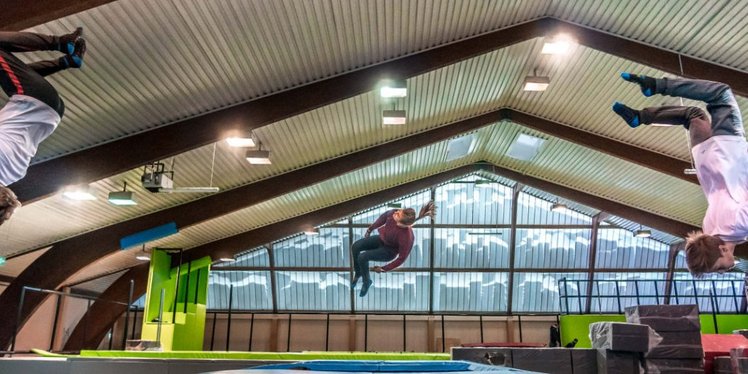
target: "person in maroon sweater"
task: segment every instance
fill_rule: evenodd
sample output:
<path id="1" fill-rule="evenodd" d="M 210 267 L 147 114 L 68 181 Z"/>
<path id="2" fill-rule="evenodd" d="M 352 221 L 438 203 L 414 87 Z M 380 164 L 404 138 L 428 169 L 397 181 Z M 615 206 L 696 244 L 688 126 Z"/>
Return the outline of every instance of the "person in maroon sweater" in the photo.
<path id="1" fill-rule="evenodd" d="M 354 277 L 350 287 L 354 289 L 359 279 L 363 278 L 363 284 L 359 296 L 365 296 L 373 282 L 370 277 L 369 268 L 369 261 L 392 261 L 384 266 L 376 266 L 372 269 L 379 273 L 390 271 L 398 267 L 408 258 L 414 242 L 414 237 L 412 226 L 417 220 L 427 216 L 434 217 L 435 213 L 435 204 L 431 201 L 422 207 L 417 218 L 414 209 L 410 208 L 389 210 L 382 214 L 366 231 L 364 238 L 356 241 L 352 247 L 352 255 L 354 267 Z M 372 231 L 377 230 L 379 235 L 371 236 Z"/>

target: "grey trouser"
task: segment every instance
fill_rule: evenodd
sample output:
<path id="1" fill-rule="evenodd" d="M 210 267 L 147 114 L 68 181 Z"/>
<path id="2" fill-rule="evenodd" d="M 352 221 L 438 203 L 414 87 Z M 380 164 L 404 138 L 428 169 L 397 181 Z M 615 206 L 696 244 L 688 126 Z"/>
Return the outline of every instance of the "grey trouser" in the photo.
<path id="1" fill-rule="evenodd" d="M 702 101 L 706 103 L 711 120 L 710 126 L 712 131 L 712 135 L 734 135 L 745 136 L 741 113 L 730 87 L 724 83 L 701 80 L 663 78 L 657 80 L 657 92 L 665 95 Z M 688 128 L 697 121 L 709 121 L 706 115 L 700 108 L 694 107 L 676 106 L 647 107 L 641 110 L 641 119 L 643 123 L 681 124 Z"/>

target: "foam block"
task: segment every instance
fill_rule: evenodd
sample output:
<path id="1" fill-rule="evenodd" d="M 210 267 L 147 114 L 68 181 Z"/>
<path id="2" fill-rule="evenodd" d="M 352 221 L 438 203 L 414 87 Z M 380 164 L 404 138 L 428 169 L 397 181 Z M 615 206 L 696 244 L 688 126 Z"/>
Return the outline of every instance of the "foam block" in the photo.
<path id="1" fill-rule="evenodd" d="M 453 347 L 451 351 L 451 356 L 452 360 L 461 360 L 496 366 L 513 367 L 512 356 L 512 350 L 509 348 L 491 348 L 469 347 Z"/>
<path id="2" fill-rule="evenodd" d="M 623 352 L 599 349 L 597 352 L 597 372 L 600 374 L 638 374 L 641 372 L 640 357 L 640 353 L 628 352 Z"/>
<path id="3" fill-rule="evenodd" d="M 704 351 L 705 365 L 705 372 L 707 373 L 711 372 L 712 367 L 715 357 L 724 356 L 730 356 L 731 349 L 741 347 L 748 348 L 748 339 L 742 335 L 730 334 L 702 334 L 702 343 Z"/>
<path id="4" fill-rule="evenodd" d="M 731 365 L 731 360 L 729 356 L 720 356 L 714 358 L 713 363 L 713 374 L 732 374 Z"/>
<path id="5" fill-rule="evenodd" d="M 643 324 L 648 325 L 657 332 L 670 331 L 701 331 L 698 309 L 698 305 L 640 305 L 625 308 L 625 314 L 627 322 Z"/>
<path id="6" fill-rule="evenodd" d="M 589 325 L 592 347 L 596 349 L 603 349 L 619 351 L 636 352 L 647 352 L 649 348 L 649 340 L 650 330 L 649 326 L 645 325 L 629 323 L 611 322 L 596 322 Z"/>
<path id="7" fill-rule="evenodd" d="M 563 348 L 513 348 L 512 353 L 513 367 L 519 369 L 532 371 L 547 372 L 549 368 L 553 368 L 553 373 L 562 374 L 574 374 L 571 362 L 571 349 Z"/>
<path id="8" fill-rule="evenodd" d="M 648 374 L 671 373 L 675 374 L 678 373 L 704 373 L 704 365 L 702 359 L 646 359 L 645 362 L 646 369 Z"/>
<path id="9" fill-rule="evenodd" d="M 693 345 L 701 347 L 702 343 L 701 338 L 701 333 L 693 331 L 664 331 L 657 333 L 664 339 L 658 344 L 663 346 L 668 345 Z"/>
<path id="10" fill-rule="evenodd" d="M 705 356 L 701 346 L 689 345 L 667 345 L 665 346 L 659 345 L 654 347 L 645 354 L 645 358 L 653 358 L 692 359 L 701 359 Z"/>
<path id="11" fill-rule="evenodd" d="M 568 350 L 571 352 L 571 365 L 572 363 L 573 374 L 597 374 L 597 350 L 593 349 L 576 348 Z"/>

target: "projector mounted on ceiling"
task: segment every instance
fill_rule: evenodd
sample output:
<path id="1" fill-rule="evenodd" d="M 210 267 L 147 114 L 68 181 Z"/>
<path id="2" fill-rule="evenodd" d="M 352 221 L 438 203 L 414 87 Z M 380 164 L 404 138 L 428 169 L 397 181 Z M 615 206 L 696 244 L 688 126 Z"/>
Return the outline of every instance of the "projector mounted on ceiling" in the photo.
<path id="1" fill-rule="evenodd" d="M 149 191 L 155 193 L 215 193 L 221 190 L 217 187 L 183 187 L 175 188 L 173 180 L 174 178 L 174 170 L 166 171 L 164 163 L 158 162 L 153 162 L 155 163 L 145 165 L 143 174 L 141 177 L 143 187 Z"/>

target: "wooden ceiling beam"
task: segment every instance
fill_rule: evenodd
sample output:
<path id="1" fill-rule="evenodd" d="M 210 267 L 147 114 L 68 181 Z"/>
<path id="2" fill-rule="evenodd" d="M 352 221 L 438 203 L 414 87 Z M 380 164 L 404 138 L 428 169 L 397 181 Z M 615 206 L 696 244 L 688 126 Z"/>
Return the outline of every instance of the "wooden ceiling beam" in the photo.
<path id="1" fill-rule="evenodd" d="M 527 127 L 579 145 L 613 156 L 679 179 L 698 184 L 696 175 L 684 174 L 684 169 L 691 168 L 689 163 L 681 160 L 625 143 L 583 131 L 567 125 L 522 112 L 510 109 L 504 111 L 507 119 Z M 621 120 L 620 126 L 625 126 Z"/>
<path id="2" fill-rule="evenodd" d="M 0 12 L 0 31 L 19 31 L 93 8 L 114 1 L 112 0 L 36 0 L 32 1 L 10 0 L 5 0 L 2 4 L 2 12 Z"/>
<path id="3" fill-rule="evenodd" d="M 103 338 L 107 333 L 112 325 L 127 309 L 126 305 L 118 304 L 112 302 L 127 303 L 130 290 L 130 281 L 133 281 L 133 302 L 146 292 L 150 263 L 146 262 L 131 268 L 108 287 L 98 298 L 103 301 L 95 301 L 86 311 L 64 345 L 63 351 L 78 351 L 89 348 L 96 349 Z"/>
<path id="4" fill-rule="evenodd" d="M 476 37 L 316 82 L 222 110 L 201 115 L 189 119 L 32 165 L 25 178 L 11 185 L 21 201 L 27 204 L 55 193 L 63 186 L 92 182 L 220 140 L 230 131 L 238 129 L 251 130 L 327 105 L 347 99 L 372 90 L 382 78 L 411 78 L 486 53 L 537 37 L 563 32 L 569 33 L 585 46 L 660 69 L 673 74 L 679 74 L 682 60 L 685 77 L 716 80 L 728 82 L 736 94 L 748 96 L 748 73 L 695 59 L 682 57 L 676 53 L 592 29 L 551 18 L 543 18 Z M 129 152 L 137 148 L 139 152 Z"/>

